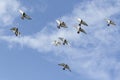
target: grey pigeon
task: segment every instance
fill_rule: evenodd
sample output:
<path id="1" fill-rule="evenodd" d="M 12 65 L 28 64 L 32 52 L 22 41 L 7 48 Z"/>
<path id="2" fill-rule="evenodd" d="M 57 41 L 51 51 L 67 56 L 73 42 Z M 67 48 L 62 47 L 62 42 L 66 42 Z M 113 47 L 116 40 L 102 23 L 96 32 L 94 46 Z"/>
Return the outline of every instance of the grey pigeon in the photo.
<path id="1" fill-rule="evenodd" d="M 109 19 L 105 19 L 107 23 L 107 26 L 114 25 L 115 26 L 116 25 L 113 21 Z"/>
<path id="2" fill-rule="evenodd" d="M 68 69 L 71 73 L 71 70 L 69 66 L 68 65 L 64 63 L 61 63 L 57 65 L 64 67 L 63 68 L 63 70 Z"/>
<path id="3" fill-rule="evenodd" d="M 63 45 L 69 45 L 68 41 L 64 38 L 60 37 L 58 38 L 62 41 Z"/>
<path id="4" fill-rule="evenodd" d="M 61 42 L 56 40 L 55 40 L 51 43 L 54 44 L 56 46 L 61 45 Z"/>
<path id="5" fill-rule="evenodd" d="M 20 10 L 19 11 L 21 15 L 21 19 L 23 19 L 24 21 L 25 18 L 29 20 L 33 19 L 24 12 L 25 11 Z"/>
<path id="6" fill-rule="evenodd" d="M 57 28 L 60 29 L 61 27 L 66 28 L 67 28 L 67 26 L 65 22 L 58 20 L 56 20 L 57 24 Z"/>
<path id="7" fill-rule="evenodd" d="M 79 26 L 83 25 L 82 24 L 86 26 L 88 26 L 88 24 L 84 21 L 82 19 L 78 18 L 77 20 L 79 21 Z"/>
<path id="8" fill-rule="evenodd" d="M 9 30 L 12 30 L 15 35 L 18 36 L 20 35 L 20 33 L 17 27 L 14 27 Z"/>
<path id="9" fill-rule="evenodd" d="M 82 33 L 87 34 L 84 29 L 83 29 L 79 26 L 75 26 L 75 27 L 77 30 L 78 35 L 80 32 L 84 32 Z"/>

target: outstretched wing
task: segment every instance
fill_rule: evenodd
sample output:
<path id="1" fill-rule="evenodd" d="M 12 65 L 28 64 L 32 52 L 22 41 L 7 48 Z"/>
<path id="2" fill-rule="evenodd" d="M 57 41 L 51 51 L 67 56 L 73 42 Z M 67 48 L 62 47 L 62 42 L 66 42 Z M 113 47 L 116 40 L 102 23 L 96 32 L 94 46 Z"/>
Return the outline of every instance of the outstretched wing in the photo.
<path id="1" fill-rule="evenodd" d="M 25 17 L 26 19 L 31 20 L 32 18 L 26 14 Z"/>
<path id="2" fill-rule="evenodd" d="M 81 28 L 80 31 L 86 34 L 87 34 L 85 30 Z"/>
<path id="3" fill-rule="evenodd" d="M 65 64 L 63 63 L 61 63 L 57 65 L 61 66 L 65 66 Z"/>
<path id="4" fill-rule="evenodd" d="M 66 69 L 68 69 L 71 73 L 71 70 L 69 66 L 67 65 L 66 64 Z"/>
<path id="5" fill-rule="evenodd" d="M 115 25 L 117 25 L 112 21 L 111 20 L 110 24 Z"/>
<path id="6" fill-rule="evenodd" d="M 77 18 L 77 19 L 80 23 L 82 20 L 83 19 Z"/>
<path id="7" fill-rule="evenodd" d="M 61 21 L 60 20 L 56 20 L 57 24 L 60 25 L 61 23 Z"/>
<path id="8" fill-rule="evenodd" d="M 67 28 L 67 26 L 65 22 L 61 22 L 61 27 Z"/>
<path id="9" fill-rule="evenodd" d="M 16 29 L 18 28 L 14 27 L 9 30 L 12 30 L 14 32 L 16 32 Z"/>
<path id="10" fill-rule="evenodd" d="M 24 12 L 25 11 L 20 10 L 19 11 L 22 16 Z"/>
<path id="11" fill-rule="evenodd" d="M 61 42 L 60 42 L 56 40 L 55 40 L 51 43 L 56 46 L 61 45 Z"/>
<path id="12" fill-rule="evenodd" d="M 9 30 L 16 30 L 18 28 L 14 27 Z"/>
<path id="13" fill-rule="evenodd" d="M 82 21 L 82 24 L 88 26 L 88 24 L 84 21 Z"/>
<path id="14" fill-rule="evenodd" d="M 58 38 L 62 41 L 64 41 L 64 38 L 60 37 Z"/>

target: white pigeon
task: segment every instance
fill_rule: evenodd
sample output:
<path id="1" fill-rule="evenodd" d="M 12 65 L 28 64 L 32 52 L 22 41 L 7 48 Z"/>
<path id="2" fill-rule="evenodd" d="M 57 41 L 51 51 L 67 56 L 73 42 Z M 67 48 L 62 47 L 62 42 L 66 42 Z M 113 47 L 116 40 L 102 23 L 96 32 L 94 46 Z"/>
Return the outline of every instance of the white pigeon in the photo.
<path id="1" fill-rule="evenodd" d="M 70 67 L 66 64 L 65 63 L 61 63 L 57 65 L 62 66 L 63 66 L 63 70 L 68 69 L 71 73 L 71 71 Z"/>
<path id="2" fill-rule="evenodd" d="M 19 11 L 21 15 L 21 19 L 23 19 L 24 21 L 25 18 L 29 20 L 33 19 L 24 12 L 25 11 L 20 10 Z"/>
<path id="3" fill-rule="evenodd" d="M 107 22 L 107 26 L 114 25 L 115 26 L 116 25 L 113 21 L 109 19 L 105 19 Z"/>
<path id="4" fill-rule="evenodd" d="M 64 38 L 60 37 L 59 38 L 62 42 L 63 45 L 69 45 L 68 41 Z"/>
<path id="5" fill-rule="evenodd" d="M 67 28 L 67 26 L 65 22 L 58 20 L 56 20 L 57 24 L 57 28 L 60 29 L 61 27 L 66 28 Z"/>
<path id="6" fill-rule="evenodd" d="M 83 25 L 82 24 L 86 26 L 88 26 L 88 24 L 84 21 L 82 19 L 78 18 L 77 20 L 79 21 L 79 26 Z"/>
<path id="7" fill-rule="evenodd" d="M 56 40 L 55 40 L 51 43 L 54 44 L 56 46 L 61 45 L 61 42 L 60 42 Z"/>
<path id="8" fill-rule="evenodd" d="M 84 32 L 82 33 L 87 34 L 84 29 L 83 29 L 79 26 L 74 26 L 77 30 L 78 35 L 80 32 Z"/>
<path id="9" fill-rule="evenodd" d="M 17 27 L 14 27 L 9 30 L 12 30 L 15 35 L 18 36 L 20 35 L 20 33 Z"/>

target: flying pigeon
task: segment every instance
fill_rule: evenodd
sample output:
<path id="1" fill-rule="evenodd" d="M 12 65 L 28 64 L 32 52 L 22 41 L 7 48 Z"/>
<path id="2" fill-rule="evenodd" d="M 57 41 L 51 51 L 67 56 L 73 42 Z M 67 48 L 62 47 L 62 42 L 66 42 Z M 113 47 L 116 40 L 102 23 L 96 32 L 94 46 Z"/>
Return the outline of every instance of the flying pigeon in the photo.
<path id="1" fill-rule="evenodd" d="M 82 19 L 78 18 L 77 20 L 79 21 L 79 26 L 83 25 L 82 24 L 86 26 L 88 26 L 88 24 L 84 21 Z"/>
<path id="2" fill-rule="evenodd" d="M 75 27 L 77 30 L 78 35 L 80 32 L 84 32 L 82 33 L 87 34 L 84 29 L 83 29 L 79 26 L 75 26 Z"/>
<path id="3" fill-rule="evenodd" d="M 107 26 L 114 25 L 115 26 L 116 25 L 113 21 L 109 19 L 105 19 L 107 22 Z"/>
<path id="4" fill-rule="evenodd" d="M 18 35 L 19 37 L 20 33 L 17 27 L 12 27 L 14 28 L 9 29 L 13 31 L 13 34 L 14 32 L 17 37 Z"/>
<path id="5" fill-rule="evenodd" d="M 68 41 L 64 38 L 60 37 L 58 38 L 62 41 L 63 45 L 69 45 Z"/>
<path id="6" fill-rule="evenodd" d="M 57 65 L 62 66 L 63 66 L 63 70 L 68 69 L 71 73 L 71 71 L 70 67 L 66 64 L 64 63 L 62 63 Z"/>
<path id="7" fill-rule="evenodd" d="M 53 43 L 55 46 L 61 45 L 61 42 L 60 42 L 56 40 L 54 40 Z"/>
<path id="8" fill-rule="evenodd" d="M 57 24 L 57 28 L 60 29 L 61 27 L 66 28 L 67 28 L 66 23 L 62 21 L 58 20 L 56 20 Z"/>
<path id="9" fill-rule="evenodd" d="M 29 20 L 33 19 L 24 12 L 25 11 L 19 10 L 19 11 L 21 15 L 21 19 L 24 20 L 25 18 Z"/>

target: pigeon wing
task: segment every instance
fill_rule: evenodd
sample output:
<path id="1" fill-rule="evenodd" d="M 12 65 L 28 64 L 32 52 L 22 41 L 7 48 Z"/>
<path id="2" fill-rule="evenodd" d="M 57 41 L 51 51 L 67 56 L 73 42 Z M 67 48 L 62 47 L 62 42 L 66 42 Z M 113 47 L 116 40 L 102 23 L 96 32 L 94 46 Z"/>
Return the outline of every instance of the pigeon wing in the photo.
<path id="1" fill-rule="evenodd" d="M 22 16 L 24 12 L 25 11 L 20 10 L 19 11 Z"/>
<path id="2" fill-rule="evenodd" d="M 61 66 L 65 66 L 65 64 L 63 63 L 57 65 Z"/>
<path id="3" fill-rule="evenodd" d="M 14 30 L 15 32 L 16 28 L 17 27 L 14 27 L 9 30 Z"/>
<path id="4" fill-rule="evenodd" d="M 61 21 L 60 20 L 56 20 L 57 24 L 60 25 L 61 23 Z"/>
<path id="5" fill-rule="evenodd" d="M 57 45 L 61 45 L 61 41 L 60 43 L 58 40 Z"/>
<path id="6" fill-rule="evenodd" d="M 80 22 L 83 20 L 79 18 L 77 20 Z"/>
<path id="7" fill-rule="evenodd" d="M 25 17 L 26 19 L 31 20 L 32 18 L 26 14 Z"/>
<path id="8" fill-rule="evenodd" d="M 82 21 L 82 24 L 88 26 L 88 24 L 84 21 Z"/>
<path id="9" fill-rule="evenodd" d="M 15 33 L 17 28 L 15 27 L 14 27 L 10 29 L 13 33 Z"/>
<path id="10" fill-rule="evenodd" d="M 69 66 L 67 64 L 66 68 L 71 72 L 71 70 Z"/>
<path id="11" fill-rule="evenodd" d="M 61 45 L 61 42 L 55 40 L 55 41 L 52 42 L 52 44 L 56 46 Z"/>
<path id="12" fill-rule="evenodd" d="M 65 22 L 64 23 L 63 21 L 61 26 L 65 28 L 67 28 L 67 26 Z"/>
<path id="13" fill-rule="evenodd" d="M 112 25 L 116 25 L 112 20 L 111 23 Z"/>
<path id="14" fill-rule="evenodd" d="M 62 41 L 64 41 L 64 38 L 60 37 L 58 38 Z"/>
<path id="15" fill-rule="evenodd" d="M 87 34 L 84 29 L 80 28 L 82 29 L 80 31 L 86 34 Z"/>

